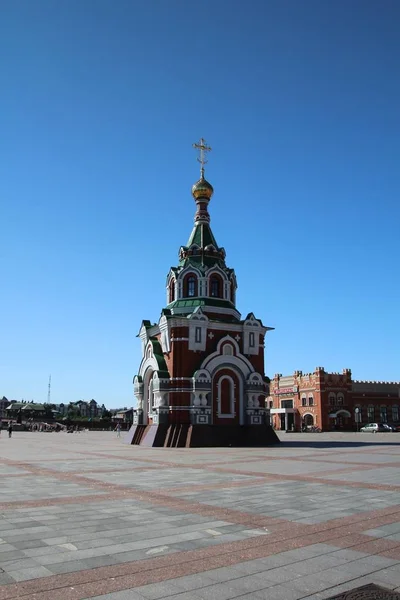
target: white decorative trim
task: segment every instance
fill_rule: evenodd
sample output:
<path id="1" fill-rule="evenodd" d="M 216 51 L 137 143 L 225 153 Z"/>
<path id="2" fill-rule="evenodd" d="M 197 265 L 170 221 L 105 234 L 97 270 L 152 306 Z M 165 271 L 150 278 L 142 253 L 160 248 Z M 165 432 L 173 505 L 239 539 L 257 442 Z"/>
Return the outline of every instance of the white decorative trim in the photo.
<path id="1" fill-rule="evenodd" d="M 177 282 L 176 273 L 171 269 L 167 277 L 166 290 L 166 299 L 167 305 L 176 299 L 177 299 L 178 286 Z M 174 281 L 174 300 L 170 301 L 170 289 L 171 279 L 175 280 Z"/>
<path id="2" fill-rule="evenodd" d="M 243 323 L 232 323 L 212 321 L 212 327 L 213 331 L 226 331 L 237 332 L 242 333 L 243 329 Z M 171 328 L 180 327 L 188 327 L 188 320 L 187 316 L 180 317 L 179 314 L 176 314 L 169 318 L 168 317 L 168 322 Z M 155 336 L 159 331 L 158 325 L 148 329 L 148 333 L 150 337 Z M 264 333 L 272 329 L 268 327 L 263 327 L 258 330 Z M 205 306 L 201 308 L 205 311 Z M 231 310 L 230 308 L 225 310 Z"/>
<path id="3" fill-rule="evenodd" d="M 143 381 L 144 379 L 144 375 L 148 368 L 152 368 L 152 371 L 157 371 L 158 369 L 158 364 L 156 359 L 152 353 L 151 352 L 151 356 L 147 357 L 146 355 L 149 348 L 152 350 L 151 342 L 149 342 L 146 347 L 145 350 L 145 356 L 144 356 L 140 365 L 138 375 L 142 377 Z"/>
<path id="4" fill-rule="evenodd" d="M 211 382 L 211 375 L 209 371 L 205 369 L 200 369 L 195 372 L 195 373 L 192 379 L 194 383 L 203 384 Z"/>
<path id="5" fill-rule="evenodd" d="M 212 373 L 224 365 L 232 365 L 236 366 L 246 379 L 255 369 L 247 358 L 240 353 L 238 343 L 231 336 L 227 335 L 218 342 L 216 351 L 205 358 L 199 369 L 205 369 Z M 221 347 L 225 341 L 233 345 L 238 355 L 234 356 L 225 355 L 221 354 Z"/>
<path id="6" fill-rule="evenodd" d="M 163 353 L 169 353 L 171 349 L 170 344 L 170 328 L 167 317 L 164 315 L 159 319 L 160 339 L 161 345 Z"/>
<path id="7" fill-rule="evenodd" d="M 189 340 L 189 338 L 188 337 L 184 337 L 178 338 L 172 337 L 171 340 L 171 342 L 179 342 L 184 341 L 188 342 Z"/>
<path id="8" fill-rule="evenodd" d="M 246 383 L 252 385 L 263 385 L 264 383 L 264 381 L 261 375 L 257 372 L 253 372 L 248 378 Z"/>
<path id="9" fill-rule="evenodd" d="M 237 404 L 236 411 L 239 415 L 239 424 L 243 425 L 245 421 L 244 390 L 244 383 L 243 379 L 242 374 L 238 368 L 233 365 L 225 364 L 220 367 L 213 374 L 212 397 L 212 403 L 216 401 L 214 397 L 214 379 L 218 377 L 218 371 L 225 368 L 232 369 L 238 379 L 239 385 L 239 389 L 236 395 Z"/>
<path id="10" fill-rule="evenodd" d="M 200 279 L 203 275 L 200 270 L 196 267 L 190 263 L 180 271 L 177 277 L 179 279 L 183 280 L 186 275 L 187 274 L 191 272 L 195 273 Z"/>
<path id="11" fill-rule="evenodd" d="M 190 393 L 190 395 L 193 391 L 191 387 L 185 388 L 181 388 L 175 387 L 177 388 L 168 388 L 168 392 L 171 393 L 171 392 L 184 393 Z"/>
<path id="12" fill-rule="evenodd" d="M 197 307 L 193 313 L 187 317 L 189 324 L 189 350 L 196 351 L 205 351 L 206 347 L 207 338 L 208 318 L 202 311 L 201 307 Z"/>
<path id="13" fill-rule="evenodd" d="M 246 319 L 243 325 L 243 353 L 247 355 L 258 355 L 262 344 L 260 344 L 260 331 L 262 331 L 262 327 L 260 322 L 251 315 L 250 319 Z"/>

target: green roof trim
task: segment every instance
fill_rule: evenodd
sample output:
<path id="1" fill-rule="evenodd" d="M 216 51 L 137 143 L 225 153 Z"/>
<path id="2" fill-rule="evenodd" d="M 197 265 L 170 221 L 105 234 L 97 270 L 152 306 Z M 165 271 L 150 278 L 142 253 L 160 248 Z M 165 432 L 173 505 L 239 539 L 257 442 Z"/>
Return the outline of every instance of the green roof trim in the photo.
<path id="1" fill-rule="evenodd" d="M 188 298 L 176 300 L 168 305 L 169 309 L 181 307 L 193 307 L 204 306 L 211 307 L 213 306 L 234 309 L 236 310 L 233 304 L 229 301 L 216 298 Z"/>
<path id="2" fill-rule="evenodd" d="M 163 353 L 161 346 L 157 338 L 149 338 L 153 348 L 153 353 L 159 367 L 158 372 L 160 378 L 170 378 L 167 366 Z"/>

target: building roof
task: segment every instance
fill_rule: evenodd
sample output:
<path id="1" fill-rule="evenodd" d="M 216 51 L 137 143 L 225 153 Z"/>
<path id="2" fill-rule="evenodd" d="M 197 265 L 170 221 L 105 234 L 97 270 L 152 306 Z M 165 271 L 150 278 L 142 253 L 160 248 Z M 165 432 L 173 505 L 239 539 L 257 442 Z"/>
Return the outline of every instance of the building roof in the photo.
<path id="1" fill-rule="evenodd" d="M 18 409 L 25 410 L 42 411 L 46 410 L 45 406 L 43 404 L 33 403 L 14 402 L 7 407 L 6 410 L 20 410 Z"/>
<path id="2" fill-rule="evenodd" d="M 233 304 L 230 301 L 217 298 L 196 297 L 198 298 L 187 298 L 176 300 L 168 305 L 168 308 L 188 307 L 209 306 L 214 306 L 228 308 L 234 308 Z"/>

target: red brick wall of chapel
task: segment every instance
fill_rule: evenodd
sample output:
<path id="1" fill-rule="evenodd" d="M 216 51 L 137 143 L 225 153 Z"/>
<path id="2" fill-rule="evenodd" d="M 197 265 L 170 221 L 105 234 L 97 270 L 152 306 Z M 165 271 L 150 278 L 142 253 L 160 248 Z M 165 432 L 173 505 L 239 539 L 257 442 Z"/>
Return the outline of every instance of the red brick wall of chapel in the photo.
<path id="1" fill-rule="evenodd" d="M 206 348 L 205 351 L 193 351 L 188 349 L 188 341 L 184 341 L 189 337 L 189 327 L 176 327 L 171 330 L 171 351 L 164 356 L 171 379 L 170 384 L 171 388 L 178 388 L 182 391 L 170 393 L 170 405 L 177 407 L 190 405 L 192 382 L 184 379 L 180 381 L 179 378 L 191 378 L 196 370 L 200 369 L 202 363 L 206 357 L 215 352 L 219 341 L 225 336 L 230 335 L 234 339 L 238 335 L 238 331 L 217 331 L 209 328 L 207 332 Z M 264 348 L 260 347 L 259 355 L 251 356 L 246 356 L 256 371 L 264 376 Z M 176 411 L 170 417 L 170 421 L 175 423 L 186 422 L 189 416 L 186 411 Z M 240 332 L 239 348 L 241 353 L 243 349 L 242 334 Z M 211 338 L 207 335 L 212 331 L 213 337 Z M 161 342 L 161 334 L 157 338 Z M 187 387 L 188 393 L 184 391 Z"/>
<path id="2" fill-rule="evenodd" d="M 189 334 L 189 328 L 183 327 L 179 327 L 171 329 L 171 352 L 164 355 L 168 368 L 171 377 L 192 377 L 194 372 L 200 368 L 202 363 L 206 357 L 216 351 L 218 342 L 224 337 L 230 335 L 234 340 L 238 331 L 217 331 L 209 329 L 207 333 L 206 347 L 205 351 L 194 351 L 188 349 L 188 341 L 172 341 L 176 339 L 188 338 Z M 264 348 L 260 347 L 259 355 L 246 356 L 257 372 L 264 375 Z M 240 352 L 243 351 L 242 339 L 238 341 Z M 207 335 L 212 331 L 213 337 L 211 338 Z"/>

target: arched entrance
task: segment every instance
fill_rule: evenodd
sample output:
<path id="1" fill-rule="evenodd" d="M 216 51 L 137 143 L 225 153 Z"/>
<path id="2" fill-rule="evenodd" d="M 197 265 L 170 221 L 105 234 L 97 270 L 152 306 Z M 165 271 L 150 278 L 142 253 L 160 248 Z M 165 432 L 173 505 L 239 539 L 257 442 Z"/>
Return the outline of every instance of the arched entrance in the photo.
<path id="1" fill-rule="evenodd" d="M 338 430 L 348 430 L 352 428 L 351 414 L 348 410 L 342 409 L 329 414 L 331 429 Z"/>
<path id="2" fill-rule="evenodd" d="M 310 413 L 306 413 L 308 414 L 303 415 L 303 421 L 305 428 L 309 428 L 314 426 L 314 416 Z"/>
<path id="3" fill-rule="evenodd" d="M 243 393 L 242 388 L 242 382 L 236 372 L 232 369 L 226 367 L 219 370 L 214 374 L 212 384 L 212 408 L 213 424 L 220 425 L 237 425 L 241 423 L 243 419 L 242 413 L 243 409 L 242 404 Z"/>

